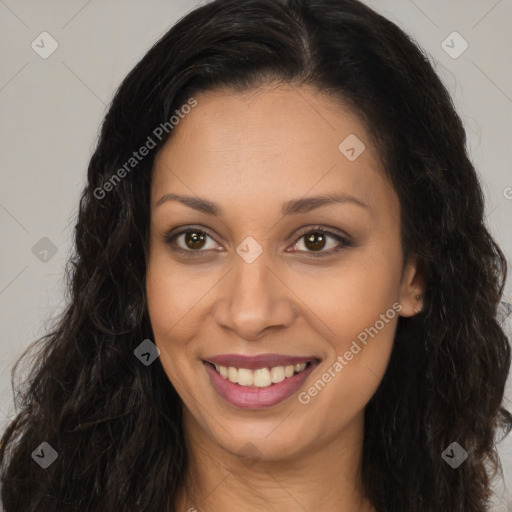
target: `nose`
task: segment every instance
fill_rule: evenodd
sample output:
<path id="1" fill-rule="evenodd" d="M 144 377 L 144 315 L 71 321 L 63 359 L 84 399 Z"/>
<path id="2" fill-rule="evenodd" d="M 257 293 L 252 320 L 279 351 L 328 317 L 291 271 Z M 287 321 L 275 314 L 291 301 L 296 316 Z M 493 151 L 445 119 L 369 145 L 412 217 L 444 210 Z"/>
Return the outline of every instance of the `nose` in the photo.
<path id="1" fill-rule="evenodd" d="M 237 255 L 234 262 L 234 266 L 226 277 L 226 281 L 219 286 L 220 293 L 214 312 L 216 323 L 223 328 L 234 331 L 238 337 L 251 341 L 257 341 L 263 336 L 267 335 L 269 331 L 284 329 L 291 326 L 296 316 L 296 309 L 293 302 L 293 293 L 278 272 L 274 271 L 269 265 L 264 251 L 255 261 L 249 263 Z"/>

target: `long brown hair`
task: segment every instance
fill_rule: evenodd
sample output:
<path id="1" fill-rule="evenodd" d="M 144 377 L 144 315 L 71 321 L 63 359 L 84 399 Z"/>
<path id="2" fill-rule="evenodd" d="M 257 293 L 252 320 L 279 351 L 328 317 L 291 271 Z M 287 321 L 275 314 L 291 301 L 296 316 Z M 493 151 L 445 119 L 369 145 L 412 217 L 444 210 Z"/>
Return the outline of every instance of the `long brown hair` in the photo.
<path id="1" fill-rule="evenodd" d="M 424 53 L 394 24 L 356 0 L 215 0 L 192 11 L 171 28 L 150 50 L 122 82 L 105 117 L 97 147 L 91 159 L 74 232 L 74 251 L 67 268 L 68 306 L 46 335 L 31 347 L 34 354 L 30 378 L 16 386 L 18 413 L 5 431 L 0 450 L 3 506 L 10 512 L 174 511 L 174 499 L 188 465 L 181 422 L 181 401 L 158 360 L 146 367 L 134 355 L 134 348 L 153 335 L 146 308 L 145 275 L 148 258 L 149 193 L 154 156 L 172 131 L 159 139 L 154 132 L 197 92 L 222 86 L 245 91 L 272 80 L 311 85 L 340 99 L 362 117 L 381 151 L 386 170 L 401 200 L 403 252 L 419 254 L 428 283 L 422 312 L 414 318 L 400 318 L 391 359 L 381 385 L 366 408 L 363 472 L 365 492 L 379 512 L 485 512 L 488 508 L 491 478 L 499 466 L 495 445 L 497 434 L 511 431 L 512 417 L 501 405 L 511 360 L 509 342 L 496 317 L 506 275 L 506 260 L 485 226 L 483 193 L 465 146 L 465 130 L 448 94 Z M 468 459 L 454 471 L 440 455 L 454 441 L 467 451 Z M 56 460 L 44 470 L 30 456 L 45 441 L 59 454 Z M 124 173 L 118 172 L 151 135 L 156 147 Z"/>

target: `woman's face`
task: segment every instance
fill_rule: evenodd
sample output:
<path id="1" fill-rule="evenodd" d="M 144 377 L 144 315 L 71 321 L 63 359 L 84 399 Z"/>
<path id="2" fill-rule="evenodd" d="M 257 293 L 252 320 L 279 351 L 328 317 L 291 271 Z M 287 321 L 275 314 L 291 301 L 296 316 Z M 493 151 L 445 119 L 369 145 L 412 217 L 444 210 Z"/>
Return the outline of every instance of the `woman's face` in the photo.
<path id="1" fill-rule="evenodd" d="M 398 316 L 412 316 L 419 279 L 413 260 L 403 267 L 400 233 L 400 205 L 396 193 L 384 175 L 381 158 L 359 118 L 312 88 L 283 86 L 244 93 L 221 91 L 197 94 L 197 106 L 178 124 L 155 160 L 151 194 L 151 226 L 150 259 L 147 274 L 147 296 L 150 317 L 162 365 L 184 403 L 186 428 L 202 435 L 218 447 L 235 454 L 249 443 L 260 457 L 270 460 L 297 455 L 324 446 L 356 422 L 360 426 L 364 408 L 378 387 L 390 357 Z M 340 196 L 336 202 L 312 198 Z M 169 194 L 188 197 L 182 201 L 170 198 Z"/>

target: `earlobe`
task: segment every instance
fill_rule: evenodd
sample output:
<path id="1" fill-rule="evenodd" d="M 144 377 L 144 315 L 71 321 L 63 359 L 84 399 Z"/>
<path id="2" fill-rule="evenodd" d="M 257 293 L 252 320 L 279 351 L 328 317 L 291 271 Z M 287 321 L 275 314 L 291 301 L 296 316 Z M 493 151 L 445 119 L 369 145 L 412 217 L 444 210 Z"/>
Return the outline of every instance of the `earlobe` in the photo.
<path id="1" fill-rule="evenodd" d="M 425 291 L 425 281 L 420 258 L 417 256 L 412 256 L 408 261 L 404 270 L 401 284 L 399 301 L 402 306 L 400 313 L 401 316 L 408 317 L 414 316 L 421 312 L 423 307 L 423 298 Z"/>
<path id="2" fill-rule="evenodd" d="M 418 314 L 421 311 L 422 307 L 421 302 L 420 304 L 421 296 L 417 294 L 415 298 L 418 304 L 418 306 L 420 309 L 415 308 L 417 307 L 413 307 L 413 310 L 414 314 Z"/>

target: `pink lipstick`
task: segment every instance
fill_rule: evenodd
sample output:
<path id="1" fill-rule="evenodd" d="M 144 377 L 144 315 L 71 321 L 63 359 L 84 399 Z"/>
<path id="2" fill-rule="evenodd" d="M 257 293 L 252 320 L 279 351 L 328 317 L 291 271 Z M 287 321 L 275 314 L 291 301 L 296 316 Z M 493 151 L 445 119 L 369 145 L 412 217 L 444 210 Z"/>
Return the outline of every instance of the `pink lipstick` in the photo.
<path id="1" fill-rule="evenodd" d="M 256 356 L 247 356 L 239 354 L 225 354 L 206 358 L 203 362 L 211 383 L 217 393 L 234 406 L 246 409 L 256 409 L 274 406 L 284 401 L 294 394 L 318 365 L 320 361 L 314 356 L 305 357 L 275 354 L 263 354 Z"/>

